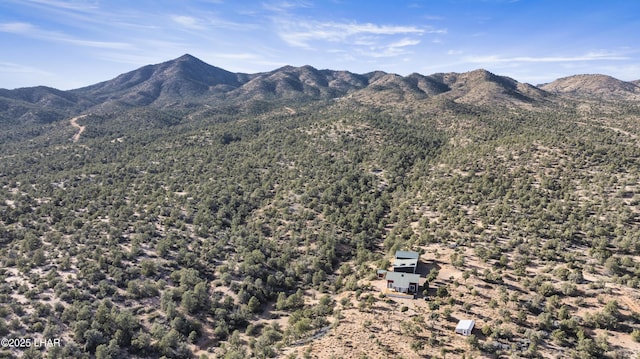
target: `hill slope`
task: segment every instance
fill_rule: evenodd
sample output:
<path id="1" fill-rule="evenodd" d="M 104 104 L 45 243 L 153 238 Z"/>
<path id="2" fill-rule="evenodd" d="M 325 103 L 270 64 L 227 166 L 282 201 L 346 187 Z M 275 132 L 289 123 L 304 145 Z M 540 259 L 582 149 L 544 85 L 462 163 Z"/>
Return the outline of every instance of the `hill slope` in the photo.
<path id="1" fill-rule="evenodd" d="M 24 117 L 1 123 L 0 141 L 0 334 L 8 338 L 62 338 L 62 346 L 46 348 L 46 356 L 65 358 L 102 357 L 155 358 L 312 356 L 319 358 L 402 357 L 419 359 L 439 353 L 448 357 L 637 357 L 639 353 L 640 245 L 640 106 L 635 101 L 601 100 L 587 112 L 575 110 L 595 100 L 550 93 L 482 70 L 465 73 L 402 76 L 380 72 L 358 75 L 309 67 L 288 67 L 253 75 L 232 74 L 185 57 L 120 76 L 119 80 L 69 92 L 37 88 L 1 92 L 5 104 L 50 111 L 61 116 L 80 110 L 88 113 L 72 121 L 28 122 Z M 376 269 L 390 269 L 396 249 L 420 252 L 420 288 L 415 299 L 390 296 Z M 39 357 L 43 348 L 14 348 L 0 347 L 0 357 Z M 477 328 L 471 338 L 453 334 L 458 319 L 475 319 Z"/>
<path id="2" fill-rule="evenodd" d="M 9 122 L 14 125 L 18 125 L 22 123 L 41 123 L 51 122 L 78 112 L 92 105 L 92 101 L 83 98 L 72 93 L 42 86 L 37 87 L 23 88 L 12 90 L 0 89 L 0 123 L 5 122 Z"/>
<path id="3" fill-rule="evenodd" d="M 636 100 L 640 99 L 640 87 L 632 82 L 625 82 L 606 75 L 576 75 L 559 79 L 550 83 L 540 86 L 541 89 L 554 93 L 574 96 L 609 100 Z"/>
<path id="4" fill-rule="evenodd" d="M 545 92 L 530 85 L 517 82 L 517 81 L 507 77 L 496 75 L 485 70 L 477 70 L 461 74 L 454 73 L 434 75 L 450 87 L 451 91 L 446 96 L 462 103 L 490 105 L 493 104 L 514 104 L 540 102 L 548 95 Z"/>

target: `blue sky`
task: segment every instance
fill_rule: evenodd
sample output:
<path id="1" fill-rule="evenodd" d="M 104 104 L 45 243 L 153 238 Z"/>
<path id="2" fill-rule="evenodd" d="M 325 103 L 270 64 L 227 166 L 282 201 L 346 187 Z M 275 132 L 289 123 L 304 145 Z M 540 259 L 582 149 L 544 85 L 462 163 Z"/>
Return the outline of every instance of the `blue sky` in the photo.
<path id="1" fill-rule="evenodd" d="M 1 0 L 0 6 L 0 88 L 46 85 L 62 89 L 75 88 L 106 80 L 144 65 L 163 62 L 189 53 L 208 63 L 231 71 L 252 73 L 272 70 L 285 65 L 310 65 L 322 69 L 346 70 L 361 73 L 378 70 L 406 75 L 411 73 L 462 72 L 480 68 L 535 84 L 574 74 L 603 73 L 625 80 L 640 80 L 640 0 L 415 0 L 409 1 L 285 0 L 281 1 L 179 0 Z"/>

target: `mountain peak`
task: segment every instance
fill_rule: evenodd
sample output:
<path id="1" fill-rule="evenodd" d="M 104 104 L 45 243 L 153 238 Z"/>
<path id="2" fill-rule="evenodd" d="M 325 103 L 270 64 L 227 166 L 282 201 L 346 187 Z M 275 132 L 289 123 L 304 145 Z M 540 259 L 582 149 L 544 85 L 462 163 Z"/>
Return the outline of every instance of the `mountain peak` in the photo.
<path id="1" fill-rule="evenodd" d="M 632 82 L 626 82 L 607 75 L 597 74 L 580 74 L 561 78 L 549 83 L 539 86 L 541 88 L 547 91 L 560 94 L 595 97 L 610 99 L 636 99 L 640 97 L 640 87 Z"/>
<path id="2" fill-rule="evenodd" d="M 290 65 L 285 65 L 275 70 L 271 71 L 271 73 L 282 72 L 289 72 L 294 71 L 298 72 L 307 71 L 314 71 L 312 72 L 319 71 L 319 70 L 314 67 L 310 65 L 305 65 L 298 67 Z"/>
<path id="3" fill-rule="evenodd" d="M 193 101 L 200 97 L 216 93 L 225 92 L 240 86 L 242 74 L 236 74 L 208 64 L 189 54 L 184 54 L 178 58 L 158 64 L 145 66 L 136 70 L 120 75 L 114 79 L 81 89 L 73 90 L 73 92 L 102 101 L 114 101 L 127 106 L 145 106 L 154 103 L 161 106 L 183 101 Z"/>
<path id="4" fill-rule="evenodd" d="M 201 61 L 201 60 L 192 55 L 187 53 L 174 60 L 177 61 L 192 61 L 196 60 L 197 61 Z"/>
<path id="5" fill-rule="evenodd" d="M 168 64 L 191 64 L 199 66 L 201 66 L 216 67 L 211 65 L 210 65 L 196 57 L 192 55 L 188 54 L 185 54 L 173 60 L 172 60 L 165 62 Z"/>

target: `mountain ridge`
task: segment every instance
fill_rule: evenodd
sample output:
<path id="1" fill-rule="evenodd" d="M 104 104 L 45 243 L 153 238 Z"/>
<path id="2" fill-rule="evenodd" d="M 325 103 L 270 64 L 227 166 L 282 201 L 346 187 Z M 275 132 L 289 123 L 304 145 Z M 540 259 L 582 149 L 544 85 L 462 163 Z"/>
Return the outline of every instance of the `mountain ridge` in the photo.
<path id="1" fill-rule="evenodd" d="M 429 101 L 436 98 L 444 98 L 459 103 L 481 105 L 522 106 L 543 105 L 560 97 L 613 100 L 636 100 L 640 98 L 640 88 L 637 82 L 627 82 L 605 75 L 574 75 L 536 86 L 480 69 L 462 73 L 451 72 L 426 75 L 415 73 L 406 76 L 378 71 L 361 74 L 340 70 L 317 69 L 309 65 L 299 67 L 285 66 L 266 72 L 252 74 L 231 72 L 209 64 L 189 54 L 157 64 L 147 65 L 93 85 L 65 91 L 43 86 L 29 87 L 10 90 L 0 88 L 0 118 L 5 120 L 46 122 L 86 112 L 102 113 L 146 106 L 161 108 L 183 108 L 206 104 L 237 104 L 241 106 L 253 101 L 291 100 L 300 101 L 326 100 L 349 96 L 365 102 L 390 105 L 405 101 Z"/>

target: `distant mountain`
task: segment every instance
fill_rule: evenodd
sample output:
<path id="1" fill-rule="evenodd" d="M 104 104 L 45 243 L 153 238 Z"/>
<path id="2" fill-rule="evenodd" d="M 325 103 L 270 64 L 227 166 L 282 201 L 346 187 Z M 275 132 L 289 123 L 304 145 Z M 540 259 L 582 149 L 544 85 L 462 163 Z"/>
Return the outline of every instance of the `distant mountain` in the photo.
<path id="1" fill-rule="evenodd" d="M 114 102 L 131 107 L 152 105 L 165 106 L 184 101 L 188 102 L 200 98 L 230 91 L 238 87 L 249 79 L 250 75 L 230 72 L 207 64 L 191 55 L 184 55 L 180 58 L 155 65 L 148 65 L 136 70 L 121 75 L 111 80 L 71 91 L 72 93 L 101 102 Z"/>
<path id="2" fill-rule="evenodd" d="M 344 71 L 320 70 L 307 66 L 298 67 L 286 66 L 273 71 L 256 75 L 250 80 L 237 89 L 229 93 L 228 97 L 237 97 L 243 99 L 302 98 L 332 98 L 342 96 L 349 92 L 366 87 L 368 83 L 368 77 Z"/>
<path id="3" fill-rule="evenodd" d="M 209 65 L 190 55 L 185 55 L 180 58 L 155 65 L 148 65 L 141 68 L 121 75 L 112 80 L 70 91 L 74 94 L 87 98 L 95 99 L 103 107 L 133 107 L 144 106 L 167 107 L 214 101 L 224 101 L 271 100 L 279 98 L 302 98 L 306 99 L 329 98 L 341 96 L 351 91 L 365 87 L 368 83 L 366 76 L 353 74 L 345 71 L 318 70 L 310 66 L 296 67 L 286 66 L 270 72 L 254 74 L 234 73 Z"/>
<path id="4" fill-rule="evenodd" d="M 371 79 L 370 86 L 364 91 L 357 96 L 362 99 L 368 97 L 385 101 L 390 101 L 399 102 L 411 99 L 414 100 L 423 100 L 450 90 L 448 86 L 430 77 L 415 73 L 405 77 L 395 74 L 390 74 L 378 72 L 371 74 Z"/>
<path id="5" fill-rule="evenodd" d="M 362 102 L 379 105 L 399 104 L 410 107 L 418 103 L 456 103 L 474 105 L 524 106 L 543 106 L 550 101 L 559 101 L 564 97 L 611 100 L 640 100 L 640 81 L 626 82 L 604 75 L 579 75 L 563 78 L 537 87 L 480 69 L 464 73 L 438 73 L 427 76 L 416 73 L 405 76 L 376 71 L 365 74 L 355 74 L 347 71 L 319 70 L 310 66 L 295 67 L 287 66 L 268 72 L 254 74 L 234 73 L 208 64 L 188 54 L 173 60 L 153 65 L 148 65 L 97 84 L 69 91 L 63 91 L 43 86 L 10 90 L 0 89 L 0 122 L 50 122 L 85 112 L 105 113 L 149 106 L 159 109 L 176 108 L 205 113 L 220 106 L 251 107 L 252 103 L 280 100 L 310 101 L 348 96 Z"/>
<path id="6" fill-rule="evenodd" d="M 21 88 L 10 90 L 0 89 L 0 97 L 2 97 L 22 101 L 27 103 L 45 106 L 62 106 L 75 104 L 78 100 L 77 96 L 67 92 L 44 86 L 36 86 L 38 87 Z"/>
<path id="7" fill-rule="evenodd" d="M 463 73 L 456 73 L 436 74 L 432 76 L 448 86 L 451 90 L 443 95 L 460 103 L 475 104 L 519 104 L 532 103 L 542 101 L 549 95 L 546 92 L 531 85 L 525 83 L 521 83 L 511 78 L 497 75 L 483 69 L 480 69 L 469 72 Z"/>
<path id="8" fill-rule="evenodd" d="M 582 75 L 577 75 L 561 78 L 550 83 L 538 86 L 542 89 L 552 93 L 580 97 L 594 98 L 610 100 L 635 100 L 640 99 L 640 87 L 635 82 L 627 82 L 619 80 L 610 76 L 597 74 L 586 74 Z"/>
<path id="9" fill-rule="evenodd" d="M 30 122 L 49 122 L 57 120 L 62 116 L 70 115 L 92 105 L 92 102 L 70 92 L 58 90 L 53 88 L 42 86 L 22 88 L 12 90 L 0 89 L 0 117 L 9 122 L 17 122 L 21 123 Z"/>
<path id="10" fill-rule="evenodd" d="M 393 74 L 377 74 L 367 88 L 353 95 L 358 100 L 381 103 L 409 101 L 425 101 L 429 99 L 448 100 L 467 104 L 490 105 L 519 105 L 530 104 L 544 101 L 550 94 L 531 85 L 522 83 L 510 78 L 496 75 L 484 70 L 477 70 L 465 73 L 440 73 L 427 76 L 415 73 L 405 77 Z"/>

